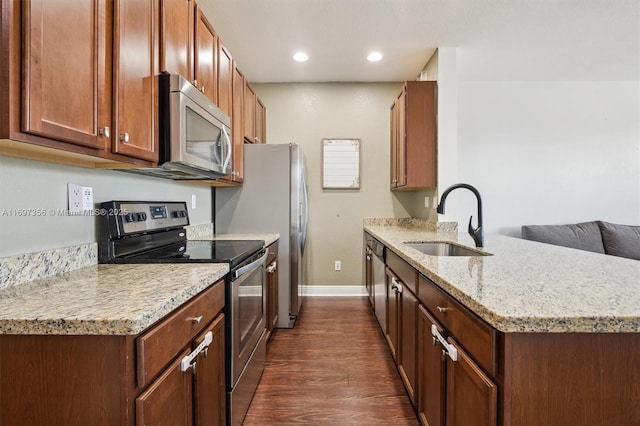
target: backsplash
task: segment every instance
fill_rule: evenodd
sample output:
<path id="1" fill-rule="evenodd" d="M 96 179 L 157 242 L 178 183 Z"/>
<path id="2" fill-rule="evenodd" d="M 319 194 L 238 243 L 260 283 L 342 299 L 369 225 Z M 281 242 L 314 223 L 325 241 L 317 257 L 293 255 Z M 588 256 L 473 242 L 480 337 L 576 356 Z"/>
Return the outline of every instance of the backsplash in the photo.
<path id="1" fill-rule="evenodd" d="M 192 240 L 205 239 L 209 239 L 213 236 L 214 232 L 214 228 L 213 223 L 204 223 L 206 224 L 193 225 L 186 227 L 187 235 L 187 239 Z"/>
<path id="2" fill-rule="evenodd" d="M 97 242 L 78 245 L 0 258 L 0 289 L 51 276 L 98 264 L 98 255 Z M 186 227 L 188 239 L 204 239 L 211 238 L 213 234 L 213 222 Z"/>
<path id="3" fill-rule="evenodd" d="M 0 288 L 4 288 L 35 280 L 71 271 L 77 269 L 97 264 L 97 243 L 89 243 L 80 245 L 55 249 L 0 258 Z"/>
<path id="4" fill-rule="evenodd" d="M 408 217 L 404 218 L 364 218 L 362 223 L 366 226 L 398 226 L 418 228 L 431 232 L 458 232 L 458 226 L 457 222 L 437 222 L 425 219 Z"/>

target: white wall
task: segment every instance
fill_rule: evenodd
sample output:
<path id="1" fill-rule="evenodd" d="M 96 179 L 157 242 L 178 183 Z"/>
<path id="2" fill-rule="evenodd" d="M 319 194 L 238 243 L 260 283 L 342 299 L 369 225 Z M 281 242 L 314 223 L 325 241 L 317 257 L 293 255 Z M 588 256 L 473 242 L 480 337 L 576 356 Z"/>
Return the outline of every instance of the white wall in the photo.
<path id="1" fill-rule="evenodd" d="M 50 210 L 67 209 L 67 182 L 93 187 L 95 204 L 111 200 L 168 201 L 187 201 L 192 224 L 210 223 L 212 219 L 211 198 L 211 188 L 203 186 L 183 184 L 164 179 L 141 176 L 110 170 L 101 170 L 72 167 L 0 156 L 0 257 L 88 243 L 97 241 L 97 216 L 61 216 L 50 213 Z M 46 216 L 15 216 L 12 209 L 43 209 L 47 212 Z M 197 208 L 193 210 L 190 203 L 192 194 L 196 195 Z"/>
<path id="2" fill-rule="evenodd" d="M 640 146 L 638 82 L 547 82 L 541 81 L 473 82 L 461 81 L 458 87 L 458 173 L 460 180 L 471 183 L 483 194 L 486 231 L 519 236 L 522 224 L 558 224 L 600 219 L 620 223 L 640 225 Z M 468 200 L 460 215 L 466 218 L 475 211 L 474 200 Z"/>

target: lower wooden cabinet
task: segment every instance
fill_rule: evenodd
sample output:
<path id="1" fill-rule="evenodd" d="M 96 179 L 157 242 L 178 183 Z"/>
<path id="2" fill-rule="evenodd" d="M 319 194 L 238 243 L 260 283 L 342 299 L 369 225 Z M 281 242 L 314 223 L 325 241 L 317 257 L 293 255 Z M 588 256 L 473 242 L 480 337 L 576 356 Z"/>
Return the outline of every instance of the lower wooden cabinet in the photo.
<path id="1" fill-rule="evenodd" d="M 401 285 L 399 281 L 388 266 L 386 269 L 386 298 L 387 309 L 385 337 L 394 361 L 398 362 L 398 356 L 400 329 L 399 312 L 400 296 L 398 292 L 398 285 Z"/>
<path id="2" fill-rule="evenodd" d="M 0 335 L 0 425 L 7 426 L 93 425 L 98 426 L 127 425 L 196 425 L 201 426 L 222 425 L 226 423 L 225 349 L 224 340 L 224 281 L 222 279 L 138 336 L 98 335 Z M 196 354 L 185 369 L 182 360 L 189 354 Z M 199 348 L 206 339 L 209 344 Z"/>
<path id="3" fill-rule="evenodd" d="M 482 425 L 497 425 L 497 386 L 477 365 L 452 338 L 447 339 L 451 348 L 456 350 L 457 356 L 455 362 L 450 356 L 446 357 L 447 366 L 446 377 L 446 424 L 453 426 Z"/>
<path id="4" fill-rule="evenodd" d="M 400 297 L 400 321 L 401 325 L 400 342 L 400 350 L 398 356 L 398 369 L 412 404 L 416 407 L 417 369 L 417 331 L 418 299 L 405 285 Z"/>
<path id="5" fill-rule="evenodd" d="M 418 397 L 417 406 L 418 416 L 421 423 L 431 426 L 445 426 L 445 397 L 446 387 L 445 376 L 446 368 L 445 359 L 446 355 L 438 345 L 436 339 L 432 335 L 431 328 L 434 324 L 440 333 L 444 333 L 444 329 L 430 315 L 422 304 L 418 309 Z"/>
<path id="6" fill-rule="evenodd" d="M 224 425 L 226 420 L 225 411 L 224 344 L 224 315 L 220 314 L 215 321 L 196 338 L 188 349 L 184 350 L 177 358 L 136 400 L 136 425 L 188 425 L 209 426 Z M 206 339 L 209 332 L 212 341 L 189 362 L 189 366 L 185 369 L 181 362 Z"/>
<path id="7" fill-rule="evenodd" d="M 207 348 L 197 357 L 194 379 L 194 396 L 195 424 L 199 426 L 209 426 L 226 425 L 226 398 L 225 375 L 225 352 L 224 339 L 225 319 L 221 314 L 216 321 L 195 340 L 192 349 L 198 346 L 205 339 L 207 332 L 212 331 L 212 341 Z"/>
<path id="8" fill-rule="evenodd" d="M 154 383 L 136 399 L 136 425 L 157 425 L 161 424 L 184 425 L 193 425 L 193 406 L 192 385 L 194 374 L 190 368 L 186 371 L 181 371 L 181 359 L 188 355 L 189 351 L 185 350 L 162 374 Z"/>
<path id="9" fill-rule="evenodd" d="M 432 327 L 436 327 L 438 333 L 442 336 L 446 336 L 446 331 L 423 307 L 419 306 L 419 330 L 418 401 L 417 408 L 420 421 L 430 426 L 457 425 L 463 426 L 472 425 L 497 425 L 497 386 L 477 365 L 451 337 L 446 341 L 449 346 L 445 348 L 441 342 L 432 335 Z"/>
<path id="10" fill-rule="evenodd" d="M 408 395 L 416 408 L 419 421 L 428 426 L 491 426 L 534 425 L 557 426 L 575 425 L 588 426 L 617 426 L 640 425 L 640 391 L 636 384 L 640 382 L 640 333 L 566 333 L 522 332 L 504 333 L 497 330 L 413 267 L 387 247 L 386 252 L 386 296 L 387 318 L 385 336 Z M 411 373 L 415 355 L 415 376 Z"/>

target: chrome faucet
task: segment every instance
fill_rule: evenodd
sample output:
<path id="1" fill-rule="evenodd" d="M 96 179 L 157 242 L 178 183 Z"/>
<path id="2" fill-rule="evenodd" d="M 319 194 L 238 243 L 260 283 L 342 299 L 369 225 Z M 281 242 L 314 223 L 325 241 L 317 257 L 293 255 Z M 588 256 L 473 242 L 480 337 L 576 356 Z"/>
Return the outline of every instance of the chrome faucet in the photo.
<path id="1" fill-rule="evenodd" d="M 477 199 L 477 205 L 478 227 L 474 228 L 472 225 L 472 220 L 473 216 L 471 216 L 469 220 L 468 231 L 475 243 L 476 247 L 484 247 L 484 241 L 482 211 L 482 202 L 480 194 L 476 188 L 470 185 L 462 183 L 458 183 L 451 186 L 444 191 L 441 197 L 440 202 L 437 207 L 437 212 L 440 214 L 444 214 L 445 210 L 445 201 L 450 192 L 458 188 L 465 188 L 473 192 Z"/>

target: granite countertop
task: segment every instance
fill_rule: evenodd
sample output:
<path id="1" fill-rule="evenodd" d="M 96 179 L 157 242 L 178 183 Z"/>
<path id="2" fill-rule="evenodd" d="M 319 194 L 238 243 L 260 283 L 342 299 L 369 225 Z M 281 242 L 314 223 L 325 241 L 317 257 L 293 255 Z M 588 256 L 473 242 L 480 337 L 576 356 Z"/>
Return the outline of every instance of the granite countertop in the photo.
<path id="1" fill-rule="evenodd" d="M 0 334 L 136 335 L 229 273 L 229 265 L 221 263 L 137 264 L 97 264 L 96 248 L 94 244 L 22 255 L 0 260 L 0 277 L 9 284 L 0 289 Z M 266 246 L 280 239 L 278 234 L 213 234 L 211 224 L 193 226 L 189 231 L 191 240 L 264 240 Z M 72 263 L 68 259 L 80 259 L 84 261 Z"/>
<path id="2" fill-rule="evenodd" d="M 193 264 L 160 264 L 94 265 L 0 290 L 0 334 L 113 335 L 136 335 L 229 273 L 228 264 Z"/>
<path id="3" fill-rule="evenodd" d="M 465 233 L 429 232 L 418 227 L 369 224 L 365 223 L 364 230 L 371 234 L 419 271 L 495 328 L 503 332 L 640 332 L 640 261 L 611 256 L 496 235 L 486 235 L 483 251 L 493 254 L 489 256 L 458 257 L 428 256 L 402 243 L 408 241 L 451 241 L 474 248 L 473 240 Z"/>

